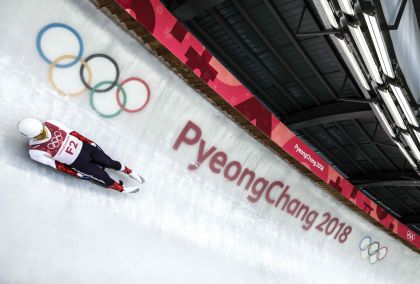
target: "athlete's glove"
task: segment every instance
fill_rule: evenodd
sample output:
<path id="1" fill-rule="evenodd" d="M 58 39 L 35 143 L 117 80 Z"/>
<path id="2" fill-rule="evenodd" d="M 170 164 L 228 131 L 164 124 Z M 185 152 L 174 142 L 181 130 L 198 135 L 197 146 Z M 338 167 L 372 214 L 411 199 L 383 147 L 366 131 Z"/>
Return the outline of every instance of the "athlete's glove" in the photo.
<path id="1" fill-rule="evenodd" d="M 124 188 L 121 181 L 120 183 L 114 182 L 113 184 L 108 187 L 108 188 L 121 192 L 125 191 L 124 190 Z"/>

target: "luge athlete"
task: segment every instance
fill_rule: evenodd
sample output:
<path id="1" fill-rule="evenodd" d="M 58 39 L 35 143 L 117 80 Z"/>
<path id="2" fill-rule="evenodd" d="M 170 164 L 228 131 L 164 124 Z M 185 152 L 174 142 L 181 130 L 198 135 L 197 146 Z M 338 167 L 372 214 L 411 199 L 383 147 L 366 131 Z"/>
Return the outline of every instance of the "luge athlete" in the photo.
<path id="1" fill-rule="evenodd" d="M 110 177 L 104 168 L 109 168 L 114 170 L 123 172 L 141 184 L 144 183 L 144 179 L 130 169 L 119 162 L 112 159 L 104 152 L 94 142 L 59 122 L 53 120 L 49 120 L 42 122 L 35 118 L 25 118 L 18 123 L 18 129 L 20 133 L 29 139 L 29 154 L 32 159 L 38 162 L 49 166 L 59 171 L 84 179 L 88 179 L 108 188 L 121 192 L 130 193 L 134 193 L 139 191 L 139 187 L 127 187 L 122 184 L 122 181 L 117 182 Z"/>

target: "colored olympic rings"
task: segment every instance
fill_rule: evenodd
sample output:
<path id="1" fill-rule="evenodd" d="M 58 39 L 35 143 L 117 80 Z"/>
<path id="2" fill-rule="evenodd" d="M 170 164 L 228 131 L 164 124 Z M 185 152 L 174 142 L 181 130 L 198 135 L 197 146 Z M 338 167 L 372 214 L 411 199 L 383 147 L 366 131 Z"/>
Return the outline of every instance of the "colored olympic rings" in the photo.
<path id="1" fill-rule="evenodd" d="M 83 41 L 79 33 L 73 28 L 68 25 L 61 23 L 51 23 L 42 28 L 38 33 L 36 39 L 36 48 L 41 57 L 50 65 L 48 72 L 48 79 L 54 89 L 60 94 L 66 96 L 76 96 L 84 94 L 89 89 L 89 99 L 91 108 L 101 116 L 107 118 L 115 117 L 123 111 L 131 113 L 138 112 L 144 109 L 149 102 L 151 93 L 148 84 L 143 79 L 136 77 L 131 77 L 119 83 L 120 70 L 116 61 L 108 55 L 100 53 L 96 53 L 88 56 L 83 60 L 82 58 L 84 49 Z M 52 28 L 61 28 L 70 32 L 76 37 L 79 45 L 79 50 L 77 55 L 65 54 L 51 61 L 46 55 L 42 49 L 42 40 L 45 33 Z M 81 81 L 85 87 L 78 92 L 70 93 L 65 92 L 58 87 L 54 79 L 54 72 L 55 68 L 67 68 L 72 66 L 79 62 L 81 63 L 79 73 Z M 93 77 L 91 68 L 88 63 L 91 60 L 100 57 L 104 58 L 111 62 L 116 70 L 114 81 L 102 81 L 92 86 Z M 127 101 L 127 94 L 123 87 L 123 85 L 131 81 L 136 81 L 142 84 L 146 90 L 146 100 L 139 107 L 131 109 L 126 107 Z M 100 112 L 96 107 L 94 103 L 94 93 L 103 93 L 111 90 L 116 86 L 116 100 L 120 109 L 113 113 L 108 114 Z M 65 64 L 59 62 L 70 59 L 70 62 Z M 124 96 L 121 102 L 120 93 Z M 84 71 L 87 70 L 87 77 Z"/>
<path id="2" fill-rule="evenodd" d="M 51 23 L 42 28 L 38 34 L 36 40 L 36 46 L 38 51 L 40 55 L 47 63 L 52 64 L 52 61 L 46 56 L 41 47 L 41 43 L 44 33 L 50 29 L 55 28 L 62 28 L 69 31 L 75 36 L 78 41 L 79 45 L 79 51 L 77 55 L 78 56 L 75 56 L 74 60 L 69 63 L 65 64 L 57 64 L 56 66 L 59 68 L 66 68 L 70 67 L 74 65 L 79 61 L 80 61 L 83 53 L 83 42 L 80 35 L 79 34 L 76 30 L 69 26 L 65 24 L 61 23 Z"/>
<path id="3" fill-rule="evenodd" d="M 144 85 L 146 89 L 147 93 L 146 94 L 146 100 L 143 105 L 135 109 L 129 109 L 125 107 L 125 104 L 121 103 L 119 95 L 120 91 L 119 87 L 117 90 L 116 97 L 118 105 L 125 111 L 128 112 L 132 113 L 140 111 L 146 106 L 150 98 L 150 90 L 148 84 L 143 80 L 139 78 L 133 77 L 131 77 L 121 82 L 121 86 L 122 86 L 128 82 L 131 81 L 137 81 Z"/>
<path id="4" fill-rule="evenodd" d="M 73 55 L 62 55 L 54 60 L 50 66 L 48 74 L 48 78 L 53 87 L 56 91 L 62 95 L 67 96 L 78 96 L 83 94 L 86 90 L 86 88 L 82 89 L 81 91 L 73 93 L 67 93 L 61 90 L 56 84 L 53 78 L 53 74 L 54 68 L 58 66 L 58 62 L 59 62 L 65 59 L 72 59 L 77 57 Z M 81 60 L 81 66 L 87 67 L 86 68 L 88 75 L 88 82 L 91 83 L 92 79 L 92 75 L 91 68 L 90 68 L 85 61 Z"/>
<path id="5" fill-rule="evenodd" d="M 359 248 L 361 252 L 361 256 L 364 258 L 368 257 L 371 264 L 375 264 L 378 260 L 380 260 L 384 259 L 387 254 L 389 248 L 385 247 L 380 247 L 380 243 L 376 241 L 372 242 L 372 240 L 370 236 L 366 236 L 361 240 L 359 244 Z"/>
<path id="6" fill-rule="evenodd" d="M 111 118 L 116 116 L 122 112 L 127 100 L 126 93 L 125 91 L 119 83 L 115 83 L 112 81 L 103 81 L 95 85 L 89 93 L 90 97 L 90 104 L 92 108 L 93 109 L 101 116 L 105 118 Z M 121 109 L 114 113 L 110 114 L 104 114 L 99 111 L 95 106 L 94 104 L 93 95 L 99 87 L 106 84 L 113 85 L 113 84 L 117 86 L 119 92 L 120 88 L 121 89 L 123 96 L 123 106 Z"/>
<path id="7" fill-rule="evenodd" d="M 96 89 L 96 92 L 106 92 L 110 90 L 118 83 L 119 75 L 119 68 L 115 60 L 113 59 L 109 56 L 105 54 L 101 54 L 97 53 L 99 54 L 93 54 L 89 56 L 83 60 L 87 63 L 90 60 L 97 57 L 102 57 L 108 59 L 114 66 L 116 71 L 116 75 L 114 80 L 111 85 L 107 88 L 103 89 Z M 80 67 L 80 77 L 82 81 L 83 84 L 90 90 L 92 90 L 92 88 L 89 84 L 91 82 L 87 83 L 84 77 L 84 68 L 86 67 L 83 63 Z"/>

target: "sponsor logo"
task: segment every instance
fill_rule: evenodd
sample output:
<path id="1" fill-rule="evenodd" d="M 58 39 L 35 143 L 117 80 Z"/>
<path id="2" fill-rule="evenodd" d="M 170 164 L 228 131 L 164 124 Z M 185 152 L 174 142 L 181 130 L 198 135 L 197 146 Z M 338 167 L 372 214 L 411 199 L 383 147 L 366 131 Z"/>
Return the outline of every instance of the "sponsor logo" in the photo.
<path id="1" fill-rule="evenodd" d="M 295 144 L 294 148 L 297 153 L 301 155 L 301 156 L 315 167 L 322 171 L 324 170 L 324 166 L 319 162 L 314 160 L 314 159 L 310 154 L 305 152 L 302 148 L 300 148 L 298 144 Z"/>

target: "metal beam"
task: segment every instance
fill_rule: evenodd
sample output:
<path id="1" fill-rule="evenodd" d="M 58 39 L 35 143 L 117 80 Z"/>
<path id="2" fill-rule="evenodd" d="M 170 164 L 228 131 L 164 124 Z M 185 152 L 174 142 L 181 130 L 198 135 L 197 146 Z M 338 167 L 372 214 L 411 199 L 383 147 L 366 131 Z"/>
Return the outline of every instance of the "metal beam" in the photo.
<path id="1" fill-rule="evenodd" d="M 271 81 L 276 88 L 282 93 L 283 97 L 289 100 L 293 105 L 297 109 L 301 110 L 302 108 L 300 104 L 294 97 L 283 85 L 279 80 L 272 72 L 255 54 L 250 48 L 237 33 L 227 21 L 224 17 L 223 18 L 216 9 L 213 8 L 208 11 L 213 17 L 231 37 L 234 41 L 244 52 L 247 56 L 254 64 L 260 68 Z"/>
<path id="2" fill-rule="evenodd" d="M 392 190 L 387 190 L 387 191 L 392 197 L 392 202 L 398 203 L 401 208 L 403 208 L 407 211 L 405 212 L 412 212 L 410 213 L 414 214 L 416 213 L 412 208 L 412 207 L 407 204 L 407 203 L 402 200 L 401 199 L 399 195 L 393 192 L 395 191 Z M 392 207 L 396 208 L 395 206 Z"/>
<path id="3" fill-rule="evenodd" d="M 350 182 L 356 185 L 372 184 L 376 183 L 389 182 L 414 181 L 419 181 L 419 176 L 413 171 L 403 173 L 401 172 L 385 172 L 369 173 L 368 175 L 364 175 L 354 176 L 350 178 Z"/>
<path id="4" fill-rule="evenodd" d="M 309 131 L 303 129 L 299 131 L 301 131 L 305 137 L 310 143 L 314 145 L 335 164 L 339 168 L 341 172 L 345 172 L 348 176 L 349 175 L 353 172 L 352 171 L 348 166 L 346 163 L 343 163 L 333 155 L 331 151 L 326 148 L 323 144 L 319 142 L 319 139 L 317 139 L 310 134 Z"/>
<path id="5" fill-rule="evenodd" d="M 396 181 L 392 181 L 372 182 L 359 184 L 355 184 L 359 187 L 369 188 L 376 187 L 419 187 L 420 185 L 420 180 L 394 180 Z"/>
<path id="6" fill-rule="evenodd" d="M 334 100 L 338 100 L 338 96 L 334 90 L 323 76 L 321 72 L 315 64 L 310 58 L 307 53 L 300 44 L 296 38 L 294 34 L 290 29 L 286 23 L 284 19 L 273 5 L 269 0 L 264 0 L 265 5 L 269 10 L 278 24 L 280 25 L 282 29 L 286 34 L 291 43 L 293 44 L 298 52 L 302 57 L 302 58 L 308 65 L 318 79 L 319 79 L 330 95 Z"/>
<path id="7" fill-rule="evenodd" d="M 366 169 L 364 169 L 354 157 L 348 153 L 348 152 L 340 143 L 326 128 L 321 125 L 320 126 L 320 127 L 329 138 L 334 141 L 334 142 L 337 146 L 342 152 L 342 154 L 348 158 L 352 163 L 364 173 L 366 174 L 367 173 Z"/>
<path id="8" fill-rule="evenodd" d="M 408 225 L 419 224 L 420 224 L 420 215 L 408 215 L 404 216 L 399 220 L 403 223 Z"/>
<path id="9" fill-rule="evenodd" d="M 341 54 L 340 54 L 332 41 L 330 37 L 322 37 L 322 39 L 326 42 L 329 47 L 330 51 L 337 59 L 338 66 L 340 66 L 341 71 L 345 73 L 347 76 L 350 75 L 350 80 L 355 91 L 360 97 L 360 98 L 364 98 L 366 96 L 362 93 L 364 92 L 359 88 L 357 83 L 354 78 L 351 74 L 352 74 L 348 67 L 344 61 Z M 306 7 L 308 7 L 308 12 L 311 16 L 311 17 L 314 22 L 314 27 L 320 30 L 322 30 L 324 27 L 323 23 L 317 15 L 314 15 L 314 13 L 310 7 L 313 0 L 302 0 L 305 4 Z M 330 3 L 334 4 L 335 0 Z"/>
<path id="10" fill-rule="evenodd" d="M 339 122 L 334 123 L 334 124 L 342 133 L 345 136 L 347 140 L 351 142 L 359 151 L 370 163 L 376 170 L 381 171 L 380 167 L 377 165 L 359 144 L 360 143 L 357 143 L 352 136 L 348 134 L 346 130 L 341 126 Z"/>
<path id="11" fill-rule="evenodd" d="M 418 1 L 413 1 L 414 10 L 416 14 L 416 16 L 418 23 L 419 29 L 420 27 L 420 2 Z"/>
<path id="12" fill-rule="evenodd" d="M 408 172 L 398 172 L 372 173 L 368 175 L 362 176 L 354 177 L 349 181 L 357 186 L 365 189 L 371 191 L 371 189 L 381 187 L 386 187 L 382 190 L 386 190 L 393 198 L 392 201 L 399 204 L 403 208 L 411 212 L 416 213 L 411 206 L 409 206 L 391 189 L 393 188 L 387 190 L 387 187 L 417 187 L 420 181 L 418 175 L 413 171 Z M 407 196 L 410 196 L 412 200 L 416 202 L 417 206 L 420 206 L 415 197 L 411 195 L 409 191 L 406 191 Z"/>
<path id="13" fill-rule="evenodd" d="M 205 0 L 207 1 L 199 0 L 189 0 L 187 1 L 186 1 L 182 4 L 171 11 L 171 12 L 179 21 L 184 22 L 190 20 L 203 13 L 224 1 L 226 0 Z"/>
<path id="14" fill-rule="evenodd" d="M 377 142 L 372 143 L 375 145 L 381 146 L 388 147 L 396 149 L 397 147 L 397 145 L 396 144 L 392 144 Z"/>
<path id="15" fill-rule="evenodd" d="M 305 11 L 306 13 L 307 8 L 305 5 L 302 10 L 301 15 L 299 19 L 298 25 L 297 26 L 296 33 L 299 33 L 300 28 L 304 17 Z"/>
<path id="16" fill-rule="evenodd" d="M 280 54 L 269 39 L 266 37 L 260 27 L 256 24 L 243 7 L 238 0 L 231 0 L 240 13 L 245 19 L 247 23 L 251 26 L 256 33 L 272 53 L 277 60 L 281 64 L 303 89 L 311 98 L 319 106 L 321 103 L 319 99 L 310 89 L 296 73 L 290 66 L 290 65 Z"/>
<path id="17" fill-rule="evenodd" d="M 244 79 L 246 81 L 245 84 L 249 86 L 260 94 L 258 97 L 260 101 L 262 101 L 267 108 L 271 110 L 272 113 L 279 117 L 283 117 L 287 114 L 282 107 L 276 102 L 272 99 L 270 95 L 255 82 L 248 74 L 245 70 L 244 70 L 228 55 L 226 53 L 200 26 L 193 19 L 187 23 L 201 38 L 204 45 L 214 54 L 219 54 L 218 59 L 225 62 L 224 66 L 228 65 L 234 68 L 239 77 Z M 266 105 L 271 105 L 277 109 L 273 110 Z"/>
<path id="18" fill-rule="evenodd" d="M 364 104 L 368 104 L 374 102 L 372 99 L 358 99 L 344 98 L 340 98 L 339 101 L 347 102 L 351 102 Z"/>
<path id="19" fill-rule="evenodd" d="M 323 30 L 325 31 L 320 31 L 304 32 L 296 33 L 296 36 L 299 37 L 308 37 L 319 36 L 323 36 L 335 34 L 341 34 L 341 32 L 336 30 Z"/>
<path id="20" fill-rule="evenodd" d="M 403 0 L 400 6 L 395 22 L 393 25 L 390 25 L 385 28 L 387 30 L 394 30 L 398 29 L 401 19 L 407 3 L 407 0 Z M 412 1 L 415 2 L 417 1 Z"/>
<path id="21" fill-rule="evenodd" d="M 350 102 L 339 102 L 331 104 L 325 105 L 309 109 L 293 114 L 289 114 L 284 122 L 290 130 L 296 130 L 305 128 L 321 124 L 353 119 L 362 118 L 374 118 L 375 116 L 371 109 L 369 105 L 365 104 L 356 103 Z"/>
<path id="22" fill-rule="evenodd" d="M 398 167 L 396 165 L 373 140 L 368 134 L 359 121 L 355 120 L 353 120 L 353 123 L 359 130 L 375 148 L 380 154 L 391 166 L 394 170 L 396 170 L 400 167 Z"/>

